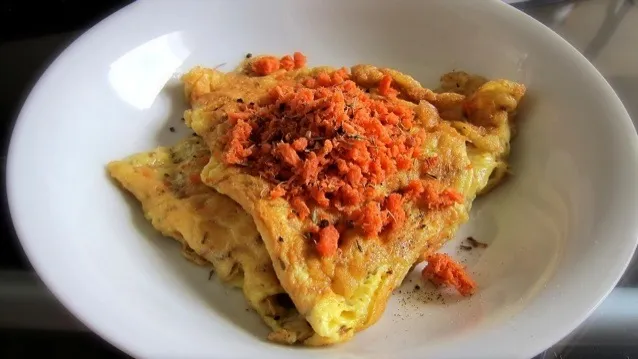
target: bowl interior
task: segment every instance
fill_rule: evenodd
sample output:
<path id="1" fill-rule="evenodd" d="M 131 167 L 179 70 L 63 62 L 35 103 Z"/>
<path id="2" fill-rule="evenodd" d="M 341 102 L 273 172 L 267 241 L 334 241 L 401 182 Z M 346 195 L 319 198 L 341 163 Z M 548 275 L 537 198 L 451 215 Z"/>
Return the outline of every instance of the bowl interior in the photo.
<path id="1" fill-rule="evenodd" d="M 12 216 L 26 252 L 39 274 L 65 305 L 100 334 L 136 356 L 188 357 L 201 356 L 246 357 L 250 355 L 281 358 L 307 356 L 371 357 L 414 356 L 530 357 L 574 329 L 612 288 L 627 264 L 636 244 L 637 195 L 632 183 L 637 174 L 636 136 L 625 110 L 603 78 L 572 48 L 542 25 L 496 1 L 347 1 L 298 2 L 281 0 L 273 2 L 139 2 L 101 23 L 71 46 L 46 72 L 26 102 L 12 138 L 8 168 L 8 189 Z M 160 237 L 145 220 L 136 201 L 119 190 L 106 174 L 104 166 L 109 161 L 161 145 L 170 145 L 190 133 L 180 120 L 185 106 L 178 76 L 196 64 L 232 69 L 246 53 L 288 53 L 299 50 L 307 54 L 311 65 L 349 65 L 365 63 L 396 68 L 433 87 L 442 73 L 455 69 L 522 82 L 529 88 L 518 117 L 519 132 L 513 143 L 511 162 L 514 175 L 499 189 L 476 202 L 470 220 L 446 248 L 467 263 L 481 289 L 473 298 L 459 300 L 445 293 L 439 297 L 420 282 L 414 272 L 395 295 L 380 322 L 344 345 L 319 350 L 282 348 L 263 341 L 266 330 L 238 292 L 208 278 L 208 272 L 185 261 L 174 242 Z M 490 247 L 460 252 L 459 243 L 470 234 Z"/>

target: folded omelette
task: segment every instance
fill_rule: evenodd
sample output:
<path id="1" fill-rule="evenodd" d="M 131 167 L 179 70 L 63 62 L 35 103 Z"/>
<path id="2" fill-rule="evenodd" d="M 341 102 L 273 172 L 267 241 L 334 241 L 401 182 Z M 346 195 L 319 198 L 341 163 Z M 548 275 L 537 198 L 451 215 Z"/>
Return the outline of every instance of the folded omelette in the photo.
<path id="1" fill-rule="evenodd" d="M 322 345 L 346 341 L 379 319 L 391 293 L 401 282 L 412 266 L 440 247 L 468 217 L 471 204 L 477 195 L 490 189 L 504 177 L 516 109 L 525 92 L 525 86 L 506 80 L 489 81 L 459 72 L 444 75 L 438 92 L 424 88 L 412 78 L 394 70 L 360 64 L 349 69 L 305 68 L 303 55 L 279 59 L 269 56 L 251 58 L 231 73 L 197 67 L 184 76 L 185 91 L 191 107 L 184 115 L 187 124 L 202 138 L 211 154 L 199 177 L 205 185 L 234 200 L 253 220 L 281 287 L 289 296 L 298 312 L 311 326 L 313 334 L 302 340 L 305 345 Z M 210 221 L 224 212 L 210 212 Z"/>
<path id="2" fill-rule="evenodd" d="M 171 147 L 160 147 L 152 151 L 138 154 L 108 164 L 109 174 L 140 201 L 146 217 L 159 232 L 182 243 L 185 255 L 200 264 L 210 263 L 221 280 L 241 288 L 250 305 L 272 330 L 268 338 L 274 341 L 289 344 L 305 340 L 314 334 L 304 318 L 300 316 L 276 277 L 269 255 L 251 217 L 229 198 L 202 184 L 200 177 L 201 170 L 208 161 L 211 153 L 199 137 L 192 136 Z"/>

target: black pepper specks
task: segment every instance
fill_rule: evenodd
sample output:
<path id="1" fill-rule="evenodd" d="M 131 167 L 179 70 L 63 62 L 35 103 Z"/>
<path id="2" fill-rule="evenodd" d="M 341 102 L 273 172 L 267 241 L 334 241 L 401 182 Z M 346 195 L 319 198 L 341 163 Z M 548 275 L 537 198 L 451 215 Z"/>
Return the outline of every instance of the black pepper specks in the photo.
<path id="1" fill-rule="evenodd" d="M 175 132 L 175 128 L 174 127 L 170 127 L 169 130 L 171 132 Z"/>
<path id="2" fill-rule="evenodd" d="M 244 103 L 244 100 L 241 98 L 239 98 L 235 101 L 238 103 Z"/>
<path id="3" fill-rule="evenodd" d="M 477 248 L 477 247 L 482 248 L 486 248 L 488 245 L 486 243 L 480 242 L 475 239 L 471 236 L 466 239 L 470 244 L 472 247 Z"/>
<path id="4" fill-rule="evenodd" d="M 253 55 L 251 53 L 247 53 L 245 56 L 246 59 L 250 59 Z"/>
<path id="5" fill-rule="evenodd" d="M 319 223 L 319 227 L 322 228 L 328 227 L 330 224 L 328 220 L 324 219 L 322 219 Z"/>
<path id="6" fill-rule="evenodd" d="M 284 238 L 280 236 L 279 235 L 278 240 L 281 244 L 282 243 L 284 242 Z"/>

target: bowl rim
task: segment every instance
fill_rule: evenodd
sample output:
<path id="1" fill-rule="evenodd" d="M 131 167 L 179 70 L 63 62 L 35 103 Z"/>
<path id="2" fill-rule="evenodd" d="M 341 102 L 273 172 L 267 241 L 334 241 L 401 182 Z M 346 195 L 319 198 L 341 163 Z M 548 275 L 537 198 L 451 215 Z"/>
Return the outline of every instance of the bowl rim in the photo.
<path id="1" fill-rule="evenodd" d="M 114 12 L 84 32 L 62 51 L 55 58 L 37 80 L 23 102 L 19 112 L 14 121 L 7 153 L 5 180 L 5 188 L 10 216 L 18 239 L 26 257 L 41 280 L 62 305 L 90 330 L 125 353 L 133 357 L 142 354 L 134 352 L 127 342 L 122 341 L 107 330 L 91 320 L 91 314 L 80 309 L 59 286 L 59 278 L 51 274 L 39 260 L 40 254 L 24 239 L 30 236 L 25 231 L 27 224 L 16 216 L 16 204 L 20 200 L 13 194 L 18 179 L 15 175 L 16 151 L 15 138 L 28 135 L 23 130 L 27 109 L 31 106 L 46 79 L 56 72 L 68 58 L 74 56 L 77 51 L 93 40 L 95 34 L 124 18 L 143 11 L 146 7 L 151 6 L 149 2 L 133 2 Z M 515 18 L 526 26 L 532 26 L 542 37 L 559 45 L 581 66 L 586 68 L 592 78 L 601 89 L 612 106 L 622 113 L 622 118 L 615 119 L 619 126 L 624 126 L 623 130 L 633 132 L 634 165 L 638 165 L 638 137 L 636 130 L 626 109 L 612 87 L 597 69 L 572 45 L 548 27 L 529 15 L 500 0 L 487 0 L 486 4 L 492 6 L 500 6 L 504 15 Z M 632 243 L 632 249 L 622 260 L 622 270 L 619 270 L 613 281 L 602 296 L 596 302 L 589 305 L 589 309 L 581 315 L 559 329 L 554 328 L 555 336 L 548 336 L 536 345 L 524 347 L 529 350 L 521 354 L 534 356 L 558 342 L 574 331 L 596 309 L 615 287 L 627 268 L 638 246 L 638 236 Z"/>

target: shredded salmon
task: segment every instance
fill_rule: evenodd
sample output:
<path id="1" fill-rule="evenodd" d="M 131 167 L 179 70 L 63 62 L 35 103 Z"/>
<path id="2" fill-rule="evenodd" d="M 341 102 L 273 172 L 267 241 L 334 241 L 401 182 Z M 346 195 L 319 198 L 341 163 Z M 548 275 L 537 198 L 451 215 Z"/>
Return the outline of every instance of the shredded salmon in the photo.
<path id="1" fill-rule="evenodd" d="M 464 203 L 464 196 L 453 188 L 442 188 L 439 182 L 431 180 L 413 180 L 404 188 L 404 194 L 416 200 L 424 206 L 431 210 L 438 210 L 447 208 L 457 203 Z"/>
<path id="2" fill-rule="evenodd" d="M 282 186 L 277 185 L 272 191 L 271 189 L 270 193 L 271 199 L 275 199 L 284 196 L 286 192 L 285 191 Z"/>
<path id="3" fill-rule="evenodd" d="M 259 58 L 252 62 L 252 69 L 255 74 L 263 76 L 268 75 L 280 69 L 280 60 L 272 56 L 265 56 Z"/>
<path id="4" fill-rule="evenodd" d="M 289 55 L 286 55 L 280 59 L 280 67 L 286 70 L 291 70 L 295 68 L 295 63 L 293 57 Z"/>
<path id="5" fill-rule="evenodd" d="M 289 201 L 296 215 L 305 220 L 316 207 L 338 214 L 341 221 L 351 223 L 367 237 L 375 237 L 385 230 L 399 228 L 406 222 L 405 201 L 406 193 L 419 199 L 429 210 L 441 209 L 462 200 L 455 191 L 422 184 L 385 195 L 379 195 L 375 188 L 400 171 L 411 169 L 421 154 L 421 148 L 426 134 L 424 129 L 414 126 L 415 113 L 413 108 L 393 96 L 371 95 L 351 81 L 349 71 L 344 68 L 331 72 L 324 72 L 300 80 L 294 84 L 282 84 L 270 90 L 269 99 L 257 105 L 239 105 L 239 111 L 227 114 L 231 127 L 226 136 L 222 160 L 229 165 L 239 165 L 275 185 L 270 194 L 271 198 L 284 197 Z M 286 69 L 305 66 L 306 57 L 296 52 L 292 57 L 286 56 L 277 61 L 280 65 L 255 65 L 261 60 L 272 62 L 272 58 L 261 57 L 252 65 L 254 70 L 280 67 Z M 379 92 L 392 95 L 392 78 L 386 75 L 379 86 Z M 341 229 L 346 227 L 339 223 L 332 223 Z"/>
<path id="6" fill-rule="evenodd" d="M 427 266 L 423 269 L 422 274 L 423 277 L 431 281 L 436 285 L 447 285 L 455 288 L 462 296 L 469 296 L 475 292 L 477 285 L 467 273 L 463 266 L 454 261 L 449 255 L 442 253 L 435 253 L 427 257 Z"/>
<path id="7" fill-rule="evenodd" d="M 399 228 L 405 223 L 406 219 L 406 214 L 403 208 L 403 198 L 400 194 L 394 193 L 388 196 L 386 200 L 386 207 L 392 220 L 390 223 L 391 228 Z"/>
<path id="8" fill-rule="evenodd" d="M 306 56 L 300 52 L 296 52 L 293 54 L 294 68 L 296 69 L 303 68 L 305 65 L 306 67 L 307 60 Z"/>
<path id="9" fill-rule="evenodd" d="M 340 235 L 336 228 L 332 225 L 327 226 L 327 227 L 320 229 L 318 234 L 319 236 L 317 243 L 317 251 L 321 256 L 326 257 L 334 255 L 337 250 L 338 246 L 338 242 Z"/>
<path id="10" fill-rule="evenodd" d="M 291 205 L 294 211 L 296 211 L 296 212 L 300 219 L 306 219 L 310 214 L 310 210 L 307 205 L 305 201 L 300 197 L 294 197 L 291 202 Z"/>
<path id="11" fill-rule="evenodd" d="M 223 156 L 224 156 L 223 160 L 228 164 L 241 164 L 244 158 L 253 153 L 248 149 L 244 148 L 244 144 L 247 142 L 252 131 L 252 126 L 241 119 L 236 121 L 230 133 L 226 151 Z"/>
<path id="12" fill-rule="evenodd" d="M 379 83 L 378 88 L 377 88 L 379 93 L 383 96 L 390 97 L 396 97 L 399 92 L 399 91 L 391 87 L 393 80 L 390 74 L 385 74 Z M 404 122 L 407 119 L 403 119 Z"/>
<path id="13" fill-rule="evenodd" d="M 429 157 L 424 160 L 422 166 L 421 170 L 423 173 L 427 173 L 436 167 L 438 163 L 438 157 L 434 156 L 433 157 Z"/>
<path id="14" fill-rule="evenodd" d="M 283 56 L 280 60 L 273 56 L 263 56 L 256 59 L 251 63 L 251 69 L 257 76 L 266 76 L 281 69 L 286 70 L 300 69 L 306 65 L 306 56 L 299 52 L 296 52 L 292 55 Z"/>

